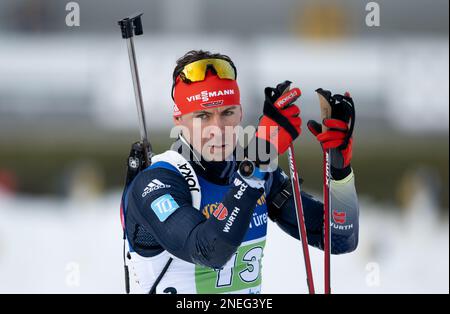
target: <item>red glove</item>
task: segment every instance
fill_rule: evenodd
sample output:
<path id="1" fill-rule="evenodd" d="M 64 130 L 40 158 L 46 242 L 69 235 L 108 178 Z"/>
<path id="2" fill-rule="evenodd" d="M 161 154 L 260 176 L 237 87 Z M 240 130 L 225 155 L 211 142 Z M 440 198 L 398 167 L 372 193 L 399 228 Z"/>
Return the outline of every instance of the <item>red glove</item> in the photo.
<path id="1" fill-rule="evenodd" d="M 318 88 L 317 92 L 323 96 L 329 103 L 331 107 L 331 118 L 325 119 L 321 122 L 328 129 L 322 133 L 322 125 L 313 120 L 308 121 L 308 128 L 321 144 L 323 150 L 330 150 L 331 154 L 331 170 L 333 178 L 338 180 L 347 176 L 351 171 L 350 165 L 352 157 L 352 136 L 355 118 L 355 114 L 353 101 L 348 92 L 343 95 L 336 94 L 332 96 L 331 92 Z"/>
<path id="2" fill-rule="evenodd" d="M 263 112 L 264 114 L 259 123 L 257 131 L 255 135 L 259 140 L 263 140 L 275 147 L 278 155 L 283 154 L 294 140 L 301 134 L 301 125 L 302 121 L 300 117 L 300 109 L 293 103 L 300 97 L 301 93 L 300 88 L 295 88 L 289 91 L 290 81 L 286 81 L 278 84 L 276 88 L 265 88 L 265 100 Z"/>

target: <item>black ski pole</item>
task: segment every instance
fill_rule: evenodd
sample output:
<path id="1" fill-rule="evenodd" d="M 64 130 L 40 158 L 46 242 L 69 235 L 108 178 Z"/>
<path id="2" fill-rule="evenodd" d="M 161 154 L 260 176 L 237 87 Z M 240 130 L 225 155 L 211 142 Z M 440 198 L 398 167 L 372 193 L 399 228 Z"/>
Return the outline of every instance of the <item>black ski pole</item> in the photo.
<path id="1" fill-rule="evenodd" d="M 129 60 L 133 83 L 136 106 L 137 106 L 138 115 L 140 132 L 140 139 L 145 158 L 144 163 L 144 167 L 149 167 L 152 154 L 152 149 L 147 136 L 147 132 L 144 108 L 137 64 L 133 38 L 135 36 L 143 35 L 143 30 L 141 17 L 144 13 L 138 13 L 133 16 L 127 17 L 117 22 L 121 28 L 122 38 L 126 40 L 127 44 Z"/>
<path id="2" fill-rule="evenodd" d="M 149 166 L 151 162 L 152 150 L 151 146 L 148 140 L 143 102 L 137 65 L 133 36 L 143 35 L 142 21 L 141 20 L 142 13 L 119 20 L 118 23 L 121 29 L 122 38 L 126 40 L 134 90 L 135 98 L 138 114 L 140 133 L 140 142 L 133 145 L 128 162 L 127 180 L 126 185 L 130 183 L 132 177 L 136 176 L 141 169 Z M 125 290 L 127 294 L 130 293 L 130 287 L 129 270 L 126 261 L 126 240 L 125 219 L 125 215 L 123 211 L 124 205 L 122 199 L 121 208 L 121 213 L 123 229 L 123 258 L 125 278 Z"/>

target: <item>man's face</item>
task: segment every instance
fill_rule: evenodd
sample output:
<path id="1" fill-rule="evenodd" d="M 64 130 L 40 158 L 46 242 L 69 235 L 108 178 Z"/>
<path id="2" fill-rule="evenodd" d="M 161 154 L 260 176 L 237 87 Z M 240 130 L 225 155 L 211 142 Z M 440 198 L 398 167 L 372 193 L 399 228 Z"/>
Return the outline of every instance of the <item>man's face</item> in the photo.
<path id="1" fill-rule="evenodd" d="M 242 119 L 242 113 L 241 106 L 226 106 L 216 108 L 197 111 L 183 115 L 174 119 L 176 126 L 183 126 L 185 130 L 190 134 L 183 133 L 184 136 L 197 152 L 201 152 L 203 158 L 208 161 L 223 161 L 232 153 L 236 145 L 236 140 L 235 127 L 239 125 Z"/>

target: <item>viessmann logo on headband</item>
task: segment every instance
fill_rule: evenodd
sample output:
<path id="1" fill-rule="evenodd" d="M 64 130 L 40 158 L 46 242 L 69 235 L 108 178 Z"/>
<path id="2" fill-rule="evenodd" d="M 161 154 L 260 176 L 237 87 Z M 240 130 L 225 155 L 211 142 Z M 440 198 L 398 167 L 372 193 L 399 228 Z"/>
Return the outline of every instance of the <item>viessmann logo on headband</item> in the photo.
<path id="1" fill-rule="evenodd" d="M 190 102 L 196 101 L 200 100 L 204 102 L 207 102 L 212 98 L 229 95 L 234 95 L 236 90 L 232 89 L 224 89 L 222 90 L 212 91 L 208 91 L 206 90 L 202 91 L 198 94 L 186 97 L 187 101 Z"/>
<path id="2" fill-rule="evenodd" d="M 173 92 L 174 102 L 177 106 L 179 110 L 174 107 L 174 116 L 178 116 L 200 110 L 221 106 L 240 105 L 240 95 L 239 88 L 236 81 L 232 80 L 222 80 L 216 76 L 213 75 L 202 81 L 191 84 L 187 84 L 180 80 L 178 80 Z"/>

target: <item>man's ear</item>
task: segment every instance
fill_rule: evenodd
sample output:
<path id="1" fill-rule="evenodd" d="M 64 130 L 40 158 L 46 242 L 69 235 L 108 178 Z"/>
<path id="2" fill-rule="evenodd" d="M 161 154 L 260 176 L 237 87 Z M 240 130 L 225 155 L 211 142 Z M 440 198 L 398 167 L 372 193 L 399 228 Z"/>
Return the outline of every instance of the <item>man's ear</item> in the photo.
<path id="1" fill-rule="evenodd" d="M 243 115 L 242 106 L 239 106 L 241 116 L 240 114 L 240 124 L 242 121 Z"/>

